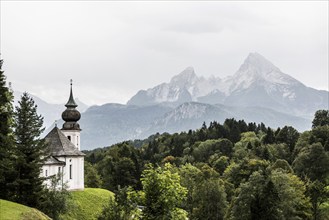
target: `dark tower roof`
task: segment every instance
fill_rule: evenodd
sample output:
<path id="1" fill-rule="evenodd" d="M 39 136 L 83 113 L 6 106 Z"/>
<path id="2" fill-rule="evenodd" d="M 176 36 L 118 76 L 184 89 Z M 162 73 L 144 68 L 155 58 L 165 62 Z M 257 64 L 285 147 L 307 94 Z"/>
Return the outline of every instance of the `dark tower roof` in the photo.
<path id="1" fill-rule="evenodd" d="M 61 130 L 60 130 L 56 127 L 54 127 L 47 135 L 45 138 L 47 144 L 48 142 L 49 152 L 51 156 L 84 156 L 85 154 L 79 151 L 71 141 L 63 134 Z"/>
<path id="2" fill-rule="evenodd" d="M 72 78 L 70 81 L 70 87 L 71 85 L 70 92 L 70 96 L 68 101 L 65 106 L 68 107 L 76 108 L 78 106 L 75 101 L 73 97 L 72 86 Z"/>
<path id="3" fill-rule="evenodd" d="M 78 106 L 75 101 L 73 96 L 72 87 L 72 81 L 71 79 L 70 86 L 71 84 L 70 92 L 70 96 L 68 101 L 66 105 L 65 106 L 67 107 L 65 111 L 62 114 L 62 118 L 65 122 L 63 125 L 62 131 L 63 130 L 81 130 L 79 125 L 77 122 L 81 117 L 81 115 L 79 111 L 75 108 Z"/>

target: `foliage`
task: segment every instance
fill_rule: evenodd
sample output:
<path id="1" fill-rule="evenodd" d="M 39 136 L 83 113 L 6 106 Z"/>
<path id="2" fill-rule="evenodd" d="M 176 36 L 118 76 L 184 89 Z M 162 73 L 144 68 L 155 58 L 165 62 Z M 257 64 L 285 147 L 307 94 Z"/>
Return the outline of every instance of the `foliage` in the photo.
<path id="1" fill-rule="evenodd" d="M 227 205 L 226 196 L 224 185 L 223 181 L 217 178 L 210 178 L 204 180 L 197 185 L 197 189 L 193 191 L 193 202 L 194 206 L 191 215 L 191 219 L 197 219 L 218 220 L 223 219 L 225 214 Z"/>
<path id="2" fill-rule="evenodd" d="M 276 136 L 276 141 L 279 143 L 286 143 L 288 146 L 290 150 L 290 152 L 293 152 L 295 145 L 298 139 L 300 134 L 299 133 L 296 129 L 290 126 L 284 126 L 283 128 L 279 130 L 277 135 Z"/>
<path id="3" fill-rule="evenodd" d="M 40 176 L 43 162 L 46 157 L 46 144 L 44 140 L 40 138 L 40 136 L 43 130 L 42 126 L 43 122 L 43 118 L 37 114 L 37 107 L 31 97 L 26 92 L 22 96 L 16 109 L 14 117 L 15 121 L 15 131 L 14 131 L 16 143 L 16 149 L 15 153 L 16 159 L 14 166 L 17 172 L 17 175 L 14 181 L 15 189 L 15 195 L 14 200 L 29 206 L 36 207 L 44 192 L 43 180 Z"/>
<path id="4" fill-rule="evenodd" d="M 11 199 L 14 195 L 13 191 L 14 191 L 12 183 L 14 180 L 16 175 L 16 171 L 13 164 L 15 160 L 15 156 L 14 152 L 15 148 L 13 133 L 13 108 L 12 104 L 13 100 L 13 95 L 9 88 L 6 85 L 6 78 L 2 69 L 3 60 L 0 60 L 0 187 L 0 198 L 5 199 Z"/>
<path id="5" fill-rule="evenodd" d="M 312 122 L 312 128 L 315 128 L 321 126 L 329 125 L 329 110 L 319 110 L 315 112 L 314 118 Z"/>
<path id="6" fill-rule="evenodd" d="M 277 170 L 270 173 L 268 169 L 266 172 L 260 171 L 255 171 L 250 177 L 249 181 L 241 184 L 237 191 L 237 194 L 232 203 L 227 216 L 230 219 L 310 219 L 311 215 L 311 205 L 308 198 L 304 195 L 305 187 L 302 181 L 295 175 L 288 173 L 283 173 Z"/>
<path id="7" fill-rule="evenodd" d="M 313 218 L 316 219 L 323 219 L 320 217 L 325 215 L 324 214 L 323 212 L 327 210 L 324 209 L 322 208 L 324 204 L 329 202 L 329 191 L 325 184 L 317 180 L 313 181 L 309 181 L 307 184 L 307 194 L 310 198 L 312 206 Z"/>
<path id="8" fill-rule="evenodd" d="M 100 188 L 102 184 L 102 181 L 100 176 L 98 173 L 97 169 L 91 164 L 87 161 L 85 161 L 84 164 L 84 181 L 85 187 L 96 188 Z"/>
<path id="9" fill-rule="evenodd" d="M 60 215 L 65 213 L 69 211 L 70 207 L 69 206 L 69 201 L 71 194 L 67 191 L 67 187 L 65 184 L 59 191 L 58 187 L 59 183 L 62 178 L 61 177 L 62 173 L 57 175 L 53 176 L 50 177 L 50 187 L 45 189 L 43 190 L 45 190 L 37 206 L 39 210 L 43 211 L 45 213 L 53 219 L 56 220 L 60 219 Z"/>
<path id="10" fill-rule="evenodd" d="M 125 219 L 123 215 L 122 217 L 122 212 L 120 207 L 116 201 L 111 197 L 107 206 L 105 206 L 100 215 L 97 219 L 100 220 L 107 220 L 114 219 L 121 220 Z"/>
<path id="11" fill-rule="evenodd" d="M 328 178 L 329 172 L 329 156 L 327 152 L 326 153 L 321 143 L 316 143 L 302 149 L 293 163 L 294 170 L 298 173 L 297 174 L 304 178 L 309 178 L 313 181 L 318 180 L 322 182 L 326 181 L 327 176 Z"/>
<path id="12" fill-rule="evenodd" d="M 144 202 L 143 214 L 143 219 L 165 219 L 172 218 L 169 216 L 175 216 L 179 213 L 185 213 L 182 211 L 177 212 L 177 209 L 185 199 L 187 192 L 186 188 L 180 185 L 180 177 L 178 174 L 171 171 L 172 166 L 168 163 L 163 167 L 154 168 L 150 163 L 147 167 L 143 172 L 142 177 L 143 192 L 145 193 Z"/>
<path id="13" fill-rule="evenodd" d="M 135 188 L 140 188 L 140 183 L 139 179 L 141 174 L 139 161 L 138 157 L 138 149 L 124 142 L 124 143 L 109 148 L 107 152 L 105 153 L 100 152 L 101 156 L 97 152 L 92 154 L 93 158 L 97 157 L 101 157 L 100 162 L 96 164 L 97 173 L 101 175 L 102 183 L 102 188 L 105 188 L 114 191 L 119 187 L 123 188 L 127 186 L 132 186 Z M 85 161 L 93 163 L 93 161 L 88 159 L 88 156 Z"/>
<path id="14" fill-rule="evenodd" d="M 107 206 L 105 206 L 101 214 L 98 218 L 98 220 L 109 220 L 116 219 L 118 220 L 141 219 L 141 214 L 142 214 L 141 210 L 137 205 L 143 195 L 140 193 L 135 192 L 132 188 L 128 188 L 119 189 L 115 196 L 115 198 L 111 197 Z"/>

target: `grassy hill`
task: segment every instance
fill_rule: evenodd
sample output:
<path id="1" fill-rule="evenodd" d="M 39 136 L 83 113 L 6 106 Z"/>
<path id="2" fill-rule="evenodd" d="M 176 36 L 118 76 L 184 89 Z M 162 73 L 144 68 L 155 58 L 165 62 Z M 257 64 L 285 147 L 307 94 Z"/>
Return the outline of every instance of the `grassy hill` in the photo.
<path id="1" fill-rule="evenodd" d="M 4 200 L 0 200 L 0 219 L 3 220 L 51 220 L 48 216 L 41 212 L 36 209 L 32 208 L 16 203 Z"/>
<path id="2" fill-rule="evenodd" d="M 71 202 L 72 204 L 69 212 L 61 217 L 64 220 L 77 220 L 75 219 L 84 220 L 90 220 L 97 219 L 97 216 L 102 212 L 103 206 L 107 205 L 109 200 L 114 194 L 108 190 L 96 188 L 87 188 L 83 191 L 76 191 L 72 192 L 72 197 Z"/>

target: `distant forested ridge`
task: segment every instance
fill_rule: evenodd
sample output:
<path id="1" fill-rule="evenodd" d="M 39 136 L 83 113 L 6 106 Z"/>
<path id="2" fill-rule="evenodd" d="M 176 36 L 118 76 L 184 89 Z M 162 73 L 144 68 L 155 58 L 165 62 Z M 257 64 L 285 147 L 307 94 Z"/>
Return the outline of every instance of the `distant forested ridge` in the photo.
<path id="1" fill-rule="evenodd" d="M 155 204 L 162 199 L 160 194 L 151 206 L 145 200 L 147 193 L 148 174 L 153 170 L 157 175 L 169 176 L 165 174 L 169 169 L 172 174 L 178 175 L 180 184 L 187 192 L 183 200 L 176 206 L 181 210 L 191 219 L 329 219 L 329 115 L 328 110 L 320 110 L 316 112 L 311 130 L 300 133 L 294 128 L 290 126 L 275 129 L 268 127 L 264 124 L 247 123 L 243 120 L 226 119 L 223 124 L 213 121 L 208 125 L 204 123 L 200 129 L 171 134 L 166 133 L 153 135 L 144 140 L 129 141 L 116 144 L 109 147 L 86 151 L 86 185 L 92 187 L 101 187 L 116 192 L 118 198 L 114 203 L 120 207 L 118 210 L 134 210 L 134 201 L 145 208 L 141 215 L 145 219 L 153 219 L 148 217 L 147 210 L 154 214 L 158 211 Z M 141 194 L 144 199 L 136 200 L 138 196 L 132 197 L 131 191 Z M 155 188 L 153 191 L 163 194 L 163 190 Z M 177 215 L 176 211 L 169 211 L 171 216 Z M 153 179 L 161 180 L 151 175 Z"/>

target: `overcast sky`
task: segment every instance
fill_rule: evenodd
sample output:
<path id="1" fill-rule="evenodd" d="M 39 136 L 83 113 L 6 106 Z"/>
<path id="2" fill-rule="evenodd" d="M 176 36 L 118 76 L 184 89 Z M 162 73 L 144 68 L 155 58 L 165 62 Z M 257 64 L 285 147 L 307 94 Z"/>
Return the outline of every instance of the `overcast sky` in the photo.
<path id="1" fill-rule="evenodd" d="M 328 1 L 293 1 L 289 2 L 279 1 L 250 2 L 200 1 L 146 1 L 140 2 L 96 1 L 47 1 L 43 2 L 37 1 L 1 1 L 1 51 L 4 62 L 3 68 L 8 81 L 12 82 L 14 90 L 27 91 L 51 103 L 66 103 L 68 96 L 70 79 L 74 79 L 74 95 L 89 105 L 113 102 L 124 103 L 140 89 L 147 89 L 163 82 L 168 82 L 171 77 L 179 73 L 188 66 L 193 66 L 197 75 L 223 77 L 234 74 L 250 52 L 260 53 L 283 71 L 310 87 L 328 90 Z"/>

